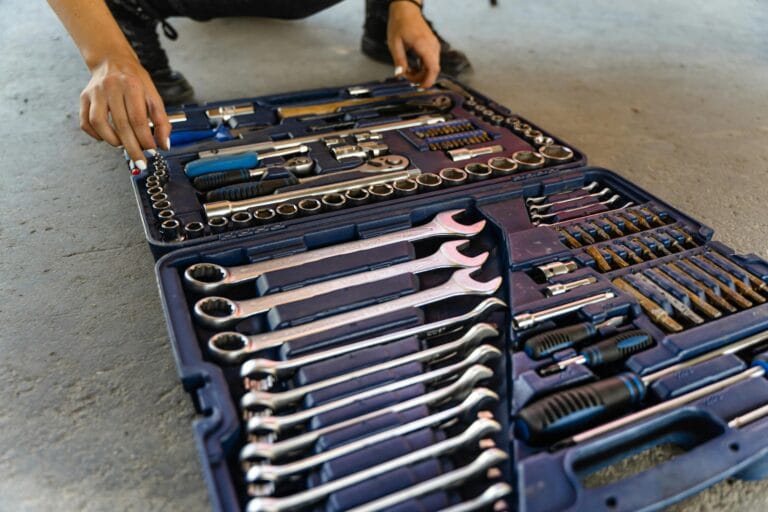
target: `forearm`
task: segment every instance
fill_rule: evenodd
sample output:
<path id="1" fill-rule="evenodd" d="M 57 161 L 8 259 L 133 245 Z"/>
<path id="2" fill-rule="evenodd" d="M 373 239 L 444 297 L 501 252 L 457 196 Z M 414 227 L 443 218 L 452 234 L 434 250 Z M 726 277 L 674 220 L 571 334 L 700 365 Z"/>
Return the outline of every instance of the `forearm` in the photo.
<path id="1" fill-rule="evenodd" d="M 137 60 L 136 56 L 103 0 L 48 0 L 49 5 L 56 13 L 77 46 L 88 68 L 92 71 L 109 59 L 122 58 Z"/>

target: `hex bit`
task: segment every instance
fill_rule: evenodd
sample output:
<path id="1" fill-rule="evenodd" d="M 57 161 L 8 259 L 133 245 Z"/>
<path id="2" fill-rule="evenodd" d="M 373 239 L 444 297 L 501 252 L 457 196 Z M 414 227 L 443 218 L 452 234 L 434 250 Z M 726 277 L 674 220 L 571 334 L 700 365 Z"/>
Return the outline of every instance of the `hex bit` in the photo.
<path id="1" fill-rule="evenodd" d="M 618 267 L 622 268 L 626 268 L 631 265 L 619 255 L 613 248 L 607 246 L 602 249 L 611 256 L 612 260 Z"/>
<path id="2" fill-rule="evenodd" d="M 616 278 L 611 282 L 617 287 L 623 291 L 633 296 L 638 302 L 645 313 L 656 323 L 669 332 L 675 333 L 683 331 L 684 327 L 675 320 L 658 304 L 647 297 L 634 287 L 622 278 Z"/>
<path id="3" fill-rule="evenodd" d="M 732 313 L 736 312 L 738 310 L 719 295 L 715 293 L 712 289 L 689 272 L 678 265 L 677 263 L 669 262 L 663 268 L 668 274 L 674 278 L 673 274 L 668 271 L 670 269 L 685 277 L 690 280 L 703 291 L 708 301 L 716 305 L 721 311 L 723 310 Z"/>
<path id="4" fill-rule="evenodd" d="M 612 268 L 600 251 L 599 251 L 597 247 L 593 246 L 586 248 L 585 252 L 589 255 L 594 259 L 596 265 L 601 272 L 611 272 Z"/>
<path id="5" fill-rule="evenodd" d="M 691 291 L 683 285 L 664 274 L 660 268 L 651 268 L 646 271 L 653 275 L 657 282 L 661 282 L 667 286 L 674 289 L 688 297 L 693 307 L 710 319 L 716 319 L 721 317 L 722 313 L 717 309 L 701 298 L 695 293 Z"/>

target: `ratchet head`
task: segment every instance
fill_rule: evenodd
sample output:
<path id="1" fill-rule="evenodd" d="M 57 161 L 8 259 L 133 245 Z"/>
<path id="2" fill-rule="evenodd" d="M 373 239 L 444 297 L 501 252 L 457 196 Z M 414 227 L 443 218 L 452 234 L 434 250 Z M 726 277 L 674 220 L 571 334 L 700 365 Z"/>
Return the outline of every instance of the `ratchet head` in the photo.
<path id="1" fill-rule="evenodd" d="M 184 272 L 184 280 L 189 287 L 201 293 L 210 293 L 227 282 L 231 275 L 227 268 L 217 264 L 209 263 L 197 263 L 188 267 Z"/>
<path id="2" fill-rule="evenodd" d="M 479 267 L 484 264 L 488 257 L 489 252 L 484 252 L 476 256 L 472 257 L 467 256 L 458 251 L 469 244 L 469 240 L 455 240 L 442 243 L 438 251 L 443 258 L 452 266 L 459 267 Z"/>
<path id="3" fill-rule="evenodd" d="M 482 220 L 472 225 L 465 225 L 460 223 L 453 218 L 466 211 L 462 209 L 456 209 L 442 212 L 436 215 L 432 222 L 434 222 L 444 230 L 446 234 L 469 237 L 473 236 L 481 232 L 485 225 L 486 221 Z"/>
<path id="4" fill-rule="evenodd" d="M 314 166 L 314 160 L 307 156 L 299 156 L 288 159 L 284 164 L 276 167 L 281 167 L 293 173 L 297 176 L 305 176 L 311 173 Z"/>
<path id="5" fill-rule="evenodd" d="M 502 277 L 497 277 L 485 282 L 478 281 L 470 276 L 481 268 L 479 267 L 471 267 L 469 268 L 461 269 L 454 272 L 450 279 L 453 283 L 465 291 L 469 295 L 490 295 L 496 292 L 502 283 Z"/>

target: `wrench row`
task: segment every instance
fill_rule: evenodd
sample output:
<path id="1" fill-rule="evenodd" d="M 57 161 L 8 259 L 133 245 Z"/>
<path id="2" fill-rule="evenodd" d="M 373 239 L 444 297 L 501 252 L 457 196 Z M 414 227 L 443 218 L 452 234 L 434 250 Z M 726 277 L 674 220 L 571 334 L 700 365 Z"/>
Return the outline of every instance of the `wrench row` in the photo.
<path id="1" fill-rule="evenodd" d="M 599 245 L 587 246 L 583 251 L 593 259 L 597 270 L 605 273 L 643 263 L 698 247 L 698 245 L 690 234 L 680 227 L 676 227 L 667 229 L 657 229 L 651 232 L 645 232 L 640 235 L 632 236 L 620 241 L 615 241 L 608 245 Z"/>

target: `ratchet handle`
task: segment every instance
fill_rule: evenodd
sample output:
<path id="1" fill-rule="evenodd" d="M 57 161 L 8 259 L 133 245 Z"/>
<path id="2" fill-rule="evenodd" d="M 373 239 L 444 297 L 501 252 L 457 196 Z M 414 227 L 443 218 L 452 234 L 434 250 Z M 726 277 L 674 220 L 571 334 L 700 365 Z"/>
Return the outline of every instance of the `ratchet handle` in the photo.
<path id="1" fill-rule="evenodd" d="M 185 172 L 188 177 L 193 178 L 206 174 L 216 172 L 257 167 L 260 161 L 257 152 L 246 152 L 237 154 L 214 156 L 192 161 L 185 165 Z"/>
<path id="2" fill-rule="evenodd" d="M 228 186 L 209 191 L 206 195 L 206 201 L 237 201 L 254 197 L 271 194 L 281 188 L 298 183 L 295 178 L 285 178 L 270 180 L 253 182 L 241 183 Z"/>
<path id="3" fill-rule="evenodd" d="M 524 349 L 527 355 L 533 359 L 538 360 L 549 356 L 558 351 L 568 348 L 576 346 L 591 338 L 597 334 L 597 328 L 590 321 L 551 330 L 533 336 L 527 340 L 524 345 Z"/>
<path id="4" fill-rule="evenodd" d="M 631 330 L 609 338 L 584 349 L 580 354 L 585 357 L 587 366 L 596 366 L 612 364 L 623 361 L 632 355 L 647 349 L 654 345 L 654 339 L 648 334 L 641 330 Z"/>
<path id="5" fill-rule="evenodd" d="M 202 130 L 185 130 L 181 131 L 177 130 L 172 131 L 170 137 L 171 147 L 188 144 L 199 141 L 213 138 L 216 134 L 216 130 L 206 129 Z"/>
<path id="6" fill-rule="evenodd" d="M 192 185 L 199 191 L 203 192 L 208 191 L 222 187 L 250 181 L 252 178 L 248 169 L 237 169 L 239 170 L 211 173 L 196 177 L 192 181 Z"/>
<path id="7" fill-rule="evenodd" d="M 643 399 L 646 387 L 638 376 L 628 373 L 552 394 L 530 404 L 520 410 L 515 421 L 515 430 L 517 437 L 530 444 L 541 444 L 551 442 L 587 429 L 615 416 Z"/>

